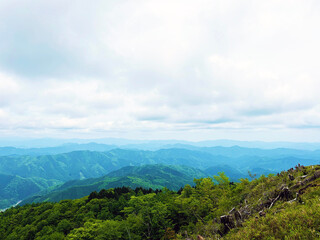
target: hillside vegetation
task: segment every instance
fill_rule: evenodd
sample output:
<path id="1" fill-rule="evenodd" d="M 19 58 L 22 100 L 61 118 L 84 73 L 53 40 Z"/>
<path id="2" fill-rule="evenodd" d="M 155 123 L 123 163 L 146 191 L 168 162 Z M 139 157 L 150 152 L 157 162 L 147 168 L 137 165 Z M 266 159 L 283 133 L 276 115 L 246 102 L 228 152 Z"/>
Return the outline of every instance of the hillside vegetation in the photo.
<path id="1" fill-rule="evenodd" d="M 78 198 L 88 194 L 92 191 L 98 191 L 103 188 L 115 187 L 124 185 L 134 187 L 138 186 L 158 188 L 165 186 L 173 190 L 179 185 L 186 185 L 189 181 L 178 181 L 175 186 L 168 184 L 177 182 L 167 179 L 167 184 L 153 182 L 145 178 L 141 179 L 142 173 L 138 176 L 122 177 L 113 175 L 113 179 L 105 178 L 101 184 L 93 184 L 89 178 L 101 178 L 112 172 L 128 166 L 138 166 L 159 164 L 172 165 L 183 165 L 199 169 L 209 176 L 216 175 L 223 170 L 232 182 L 249 176 L 247 172 L 258 177 L 262 174 L 276 173 L 300 163 L 304 165 L 320 164 L 319 150 L 313 151 L 280 148 L 274 149 L 245 148 L 236 146 L 232 147 L 208 147 L 182 146 L 186 148 L 171 148 L 154 151 L 119 149 L 111 149 L 115 146 L 91 143 L 92 144 L 69 144 L 59 147 L 47 148 L 19 149 L 7 147 L 0 149 L 0 155 L 7 154 L 15 154 L 7 156 L 0 156 L 0 175 L 13 176 L 17 179 L 8 185 L 0 184 L 0 209 L 8 207 L 35 194 L 39 195 L 35 201 L 69 199 Z M 38 197 L 52 193 L 52 187 L 57 190 L 53 185 L 67 183 L 65 187 L 73 183 L 75 187 L 70 193 L 63 189 L 65 193 L 52 195 L 45 198 Z M 78 151 L 56 154 L 49 154 L 73 149 L 90 149 L 99 151 Z M 198 178 L 204 176 L 193 175 L 192 178 Z M 88 180 L 87 184 L 77 180 Z M 42 153 L 48 153 L 45 155 L 37 155 Z M 82 186 L 76 188 L 77 183 Z M 116 174 L 122 174 L 120 170 Z M 29 155 L 18 155 L 20 154 L 31 154 Z"/>
<path id="2" fill-rule="evenodd" d="M 233 147 L 228 148 L 222 147 L 214 147 L 210 148 L 197 148 L 193 150 L 173 148 L 154 151 L 115 149 L 106 152 L 90 151 L 77 151 L 61 154 L 33 156 L 32 155 L 18 156 L 0 156 L 0 173 L 11 175 L 17 175 L 25 178 L 34 177 L 38 177 L 46 179 L 54 179 L 62 181 L 67 181 L 76 179 L 93 178 L 102 176 L 126 166 L 138 166 L 150 164 L 184 165 L 203 170 L 217 165 L 226 164 L 246 175 L 248 170 L 252 171 L 255 168 L 261 168 L 270 171 L 281 171 L 289 168 L 299 163 L 306 165 L 320 164 L 319 151 L 306 151 L 290 149 L 276 149 L 268 150 Z"/>
<path id="3" fill-rule="evenodd" d="M 296 166 L 296 168 L 284 171 L 276 175 L 262 176 L 251 181 L 243 179 L 238 183 L 233 183 L 222 173 L 212 178 L 202 178 L 195 180 L 195 186 L 186 185 L 183 189 L 177 192 L 166 189 L 160 191 L 137 189 L 133 190 L 125 187 L 93 192 L 88 196 L 75 200 L 64 200 L 57 203 L 39 203 L 12 208 L 0 214 L 0 234 L 5 239 L 187 239 L 195 239 L 199 236 L 208 239 L 320 239 L 320 166 Z"/>
<path id="4" fill-rule="evenodd" d="M 61 184 L 61 181 L 55 180 L 48 180 L 40 178 L 24 178 L 19 176 L 15 176 L 3 174 L 0 173 L 0 209 L 3 209 L 7 207 L 17 203 L 19 201 L 24 199 L 29 196 L 45 189 L 47 189 L 58 184 Z"/>
<path id="5" fill-rule="evenodd" d="M 74 199 L 83 197 L 89 195 L 91 192 L 106 189 L 124 186 L 134 188 L 139 187 L 157 189 L 161 189 L 165 187 L 171 190 L 177 190 L 187 184 L 193 185 L 193 179 L 207 176 L 204 172 L 190 167 L 182 166 L 151 165 L 150 165 L 146 165 L 142 166 L 130 166 L 122 168 L 107 175 L 99 178 L 94 178 L 82 180 L 75 180 L 69 181 L 52 189 L 49 191 L 44 191 L 42 195 L 38 194 L 21 202 L 21 204 L 36 202 L 41 202 L 48 201 L 55 202 L 66 199 Z"/>

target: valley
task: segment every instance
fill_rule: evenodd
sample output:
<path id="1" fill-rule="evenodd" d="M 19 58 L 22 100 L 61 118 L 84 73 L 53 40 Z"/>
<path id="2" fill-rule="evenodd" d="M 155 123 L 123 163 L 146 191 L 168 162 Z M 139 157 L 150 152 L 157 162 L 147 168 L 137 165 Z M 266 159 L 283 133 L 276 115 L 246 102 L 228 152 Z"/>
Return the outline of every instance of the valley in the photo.
<path id="1" fill-rule="evenodd" d="M 120 146 L 91 143 L 89 144 L 68 144 L 56 147 L 23 149 L 6 147 L 0 154 L 0 208 L 6 208 L 19 201 L 26 202 L 50 200 L 56 201 L 64 199 L 72 199 L 86 196 L 92 191 L 98 191 L 104 188 L 119 187 L 123 186 L 153 188 L 153 189 L 166 187 L 174 191 L 187 184 L 192 184 L 194 178 L 213 176 L 223 171 L 232 181 L 236 182 L 243 178 L 250 178 L 249 174 L 258 177 L 262 174 L 266 176 L 271 173 L 275 174 L 298 164 L 311 165 L 320 163 L 319 150 L 307 150 L 282 148 L 270 149 L 248 148 L 236 146 L 229 147 L 213 146 L 202 147 L 182 144 L 177 148 L 177 142 L 173 148 L 166 148 L 152 151 L 139 149 L 133 149 L 126 145 L 127 149 Z M 171 171 L 175 171 L 173 175 L 160 174 L 167 171 L 162 169 L 167 167 Z M 64 149 L 65 153 L 49 154 L 58 149 Z M 154 144 L 149 147 L 144 143 L 143 148 L 153 148 Z M 155 181 L 154 176 L 157 176 L 159 180 Z M 83 150 L 72 151 L 76 148 Z"/>

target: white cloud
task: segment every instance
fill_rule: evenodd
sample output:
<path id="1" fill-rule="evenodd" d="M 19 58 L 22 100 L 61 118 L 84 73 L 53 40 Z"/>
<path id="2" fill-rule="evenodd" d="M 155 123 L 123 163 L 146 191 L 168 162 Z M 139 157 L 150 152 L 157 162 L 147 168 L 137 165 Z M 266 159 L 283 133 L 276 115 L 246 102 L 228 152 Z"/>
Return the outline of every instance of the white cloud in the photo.
<path id="1" fill-rule="evenodd" d="M 108 133 L 118 137 L 136 136 L 140 138 L 157 136 L 198 138 L 223 137 L 223 132 L 228 137 L 242 137 L 276 138 L 281 131 L 293 131 L 286 136 L 302 136 L 300 129 L 312 128 L 314 132 L 305 129 L 307 140 L 319 139 L 320 117 L 318 113 L 320 98 L 318 92 L 320 88 L 319 74 L 320 36 L 318 29 L 320 5 L 315 1 L 225 1 L 100 1 L 80 1 L 76 4 L 58 0 L 48 2 L 33 0 L 0 2 L 0 132 L 7 135 L 62 135 L 65 131 L 71 136 L 101 136 Z"/>

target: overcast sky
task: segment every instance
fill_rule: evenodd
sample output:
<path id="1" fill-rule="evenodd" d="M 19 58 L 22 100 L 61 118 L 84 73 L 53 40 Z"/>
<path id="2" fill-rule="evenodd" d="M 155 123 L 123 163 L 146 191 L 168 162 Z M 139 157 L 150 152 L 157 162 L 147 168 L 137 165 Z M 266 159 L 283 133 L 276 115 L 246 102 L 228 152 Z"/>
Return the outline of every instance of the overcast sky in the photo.
<path id="1" fill-rule="evenodd" d="M 311 141 L 320 141 L 320 1 L 304 0 L 233 1 L 223 0 L 163 0 L 159 1 L 147 0 L 70 1 L 60 0 L 0 0 L 0 137 L 104 138 L 109 137 L 147 139 L 177 139 L 194 140 L 215 139 Z"/>

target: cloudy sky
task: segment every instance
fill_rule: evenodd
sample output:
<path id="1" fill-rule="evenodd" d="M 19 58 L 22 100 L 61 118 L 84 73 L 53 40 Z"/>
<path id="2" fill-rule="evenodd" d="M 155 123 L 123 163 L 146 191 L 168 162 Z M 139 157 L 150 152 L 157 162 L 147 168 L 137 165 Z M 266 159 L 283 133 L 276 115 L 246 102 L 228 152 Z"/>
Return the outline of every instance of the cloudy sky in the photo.
<path id="1" fill-rule="evenodd" d="M 252 1 L 226 0 L 160 0 L 116 0 L 76 1 L 54 0 L 50 1 L 36 0 L 1 0 L 0 6 L 0 137 L 104 138 L 109 137 L 146 139 L 179 139 L 194 140 L 215 139 L 311 141 L 320 141 L 320 2 L 315 0 Z"/>

